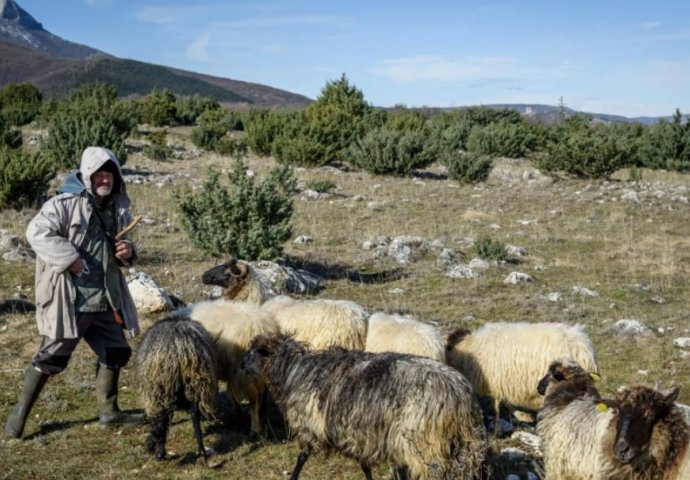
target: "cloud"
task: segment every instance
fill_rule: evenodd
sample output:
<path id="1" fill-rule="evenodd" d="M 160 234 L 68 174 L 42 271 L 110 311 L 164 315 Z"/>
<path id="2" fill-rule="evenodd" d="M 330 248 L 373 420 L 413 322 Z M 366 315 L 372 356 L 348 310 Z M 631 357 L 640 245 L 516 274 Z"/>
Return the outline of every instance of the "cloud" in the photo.
<path id="1" fill-rule="evenodd" d="M 549 68 L 539 67 L 529 67 L 520 65 L 517 60 L 507 57 L 470 57 L 462 59 L 454 59 L 437 55 L 423 55 L 406 57 L 382 61 L 371 69 L 372 73 L 400 83 L 407 83 L 429 81 L 447 82 L 470 81 L 492 81 L 514 79 L 552 78 L 563 77 L 574 70 L 574 66 L 566 62 Z"/>
<path id="2" fill-rule="evenodd" d="M 351 21 L 347 18 L 343 16 L 331 15 L 287 15 L 283 16 L 276 16 L 259 18 L 259 17 L 240 19 L 222 24 L 224 28 L 240 28 L 244 29 L 251 28 L 272 28 L 284 26 L 313 26 L 327 28 L 345 28 L 351 25 Z"/>
<path id="3" fill-rule="evenodd" d="M 149 6 L 142 9 L 137 12 L 135 17 L 137 21 L 148 24 L 163 25 L 181 24 L 186 22 L 195 14 L 199 13 L 199 8 L 195 7 L 153 7 Z"/>
<path id="4" fill-rule="evenodd" d="M 651 21 L 641 24 L 640 26 L 642 29 L 649 30 L 657 28 L 661 26 L 661 22 L 657 21 Z"/>
<path id="5" fill-rule="evenodd" d="M 210 33 L 205 33 L 200 37 L 190 44 L 186 50 L 186 53 L 188 57 L 194 60 L 201 61 L 207 61 L 210 59 L 207 51 L 210 43 L 211 37 Z"/>

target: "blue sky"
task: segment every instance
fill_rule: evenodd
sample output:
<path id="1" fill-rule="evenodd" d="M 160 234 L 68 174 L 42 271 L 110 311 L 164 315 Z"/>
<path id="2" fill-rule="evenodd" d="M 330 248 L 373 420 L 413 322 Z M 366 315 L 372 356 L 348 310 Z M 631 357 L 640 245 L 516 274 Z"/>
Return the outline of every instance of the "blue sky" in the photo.
<path id="1" fill-rule="evenodd" d="M 122 57 L 271 86 L 316 98 L 326 83 L 346 74 L 352 84 L 363 92 L 366 100 L 375 106 L 460 106 L 502 103 L 535 103 L 557 105 L 561 97 L 567 106 L 582 111 L 630 116 L 669 116 L 676 108 L 690 114 L 690 1 L 671 1 L 599 0 L 559 1 L 369 0 L 19 0 L 15 1 L 55 35 Z"/>

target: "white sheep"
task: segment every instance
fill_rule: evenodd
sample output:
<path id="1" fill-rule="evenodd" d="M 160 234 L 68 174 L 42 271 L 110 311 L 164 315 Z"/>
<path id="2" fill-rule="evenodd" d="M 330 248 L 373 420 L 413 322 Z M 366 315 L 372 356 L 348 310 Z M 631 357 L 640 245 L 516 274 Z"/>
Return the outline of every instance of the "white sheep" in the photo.
<path id="1" fill-rule="evenodd" d="M 338 346 L 349 349 L 363 350 L 366 338 L 368 311 L 357 303 L 345 300 L 326 299 L 296 300 L 283 296 L 276 297 L 266 286 L 259 276 L 249 264 L 232 258 L 227 262 L 212 268 L 202 274 L 202 283 L 223 286 L 225 299 L 241 299 L 263 306 L 275 317 L 282 332 L 294 334 L 295 338 L 310 345 L 313 349 L 323 349 L 332 346 Z"/>
<path id="2" fill-rule="evenodd" d="M 406 475 L 415 480 L 432 480 L 479 479 L 483 472 L 488 452 L 486 435 L 479 406 L 468 381 L 458 371 L 428 358 L 391 352 L 378 354 L 335 348 L 314 352 L 288 335 L 261 335 L 253 340 L 251 350 L 243 359 L 243 368 L 266 377 L 271 392 L 278 403 L 301 449 L 290 480 L 297 480 L 304 464 L 312 452 L 335 451 L 358 461 L 368 480 L 372 479 L 371 466 L 386 461 L 393 466 L 398 476 Z"/>
<path id="3" fill-rule="evenodd" d="M 562 357 L 572 358 L 589 371 L 599 373 L 597 354 L 582 326 L 557 323 L 496 322 L 486 324 L 473 332 L 459 330 L 448 336 L 446 362 L 463 373 L 472 384 L 478 396 L 492 398 L 494 406 L 494 431 L 498 434 L 500 405 L 535 412 L 541 405 L 543 400 L 537 393 L 534 387 L 554 359 Z"/>
<path id="4" fill-rule="evenodd" d="M 198 322 L 208 331 L 215 342 L 219 355 L 219 365 L 218 372 L 219 380 L 225 381 L 227 394 L 238 403 L 245 398 L 249 401 L 251 420 L 251 432 L 255 437 L 261 433 L 261 424 L 259 416 L 259 408 L 265 388 L 264 379 L 259 376 L 248 375 L 239 368 L 241 358 L 248 350 L 252 339 L 258 335 L 279 332 L 279 326 L 271 314 L 250 303 L 217 300 L 200 302 L 182 311 Z"/>
<path id="5" fill-rule="evenodd" d="M 383 312 L 376 312 L 369 316 L 365 347 L 365 351 L 377 353 L 388 351 L 402 353 L 407 353 L 430 358 L 445 363 L 445 340 L 439 329 L 434 325 L 422 322 L 414 318 L 397 314 L 387 314 Z"/>

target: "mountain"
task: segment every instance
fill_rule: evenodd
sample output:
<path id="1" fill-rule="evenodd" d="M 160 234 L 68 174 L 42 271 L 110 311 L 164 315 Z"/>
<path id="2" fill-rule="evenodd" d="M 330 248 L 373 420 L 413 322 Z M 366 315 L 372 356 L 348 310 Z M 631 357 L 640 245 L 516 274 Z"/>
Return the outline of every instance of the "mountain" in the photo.
<path id="1" fill-rule="evenodd" d="M 65 95 L 83 83 L 100 81 L 114 85 L 121 96 L 145 96 L 155 89 L 167 89 L 179 95 L 199 94 L 212 97 L 224 104 L 248 104 L 267 107 L 300 107 L 308 104 L 312 101 L 305 96 L 259 84 L 211 76 L 169 67 L 126 59 L 121 59 L 90 47 L 65 40 L 45 30 L 43 26 L 13 0 L 0 0 L 0 88 L 10 83 L 33 83 L 48 97 L 57 97 Z"/>

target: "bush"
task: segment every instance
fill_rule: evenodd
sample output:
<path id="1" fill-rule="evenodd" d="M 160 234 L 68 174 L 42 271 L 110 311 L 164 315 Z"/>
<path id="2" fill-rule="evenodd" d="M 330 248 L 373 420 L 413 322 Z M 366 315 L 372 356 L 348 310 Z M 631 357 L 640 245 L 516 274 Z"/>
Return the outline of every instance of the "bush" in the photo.
<path id="1" fill-rule="evenodd" d="M 177 118 L 177 122 L 183 125 L 191 125 L 195 124 L 199 116 L 207 110 L 215 110 L 220 108 L 218 101 L 211 97 L 205 97 L 198 94 L 195 94 L 191 96 L 183 96 L 177 97 L 175 107 Z"/>
<path id="2" fill-rule="evenodd" d="M 142 99 L 139 103 L 141 120 L 145 123 L 155 126 L 174 126 L 177 122 L 177 100 L 175 95 L 168 89 L 161 89 L 163 90 L 154 89 L 150 94 Z"/>
<path id="3" fill-rule="evenodd" d="M 198 118 L 198 128 L 194 129 L 191 134 L 191 139 L 194 144 L 199 147 L 208 150 L 216 150 L 216 146 L 225 136 L 229 131 L 235 129 L 243 124 L 237 114 L 224 108 L 218 108 L 204 111 Z M 222 148 L 227 149 L 227 143 Z"/>
<path id="4" fill-rule="evenodd" d="M 672 122 L 663 120 L 647 128 L 639 138 L 639 148 L 637 154 L 637 164 L 648 168 L 676 170 L 685 172 L 690 171 L 690 122 L 684 120 L 679 110 L 675 111 Z"/>
<path id="5" fill-rule="evenodd" d="M 290 221 L 293 210 L 291 196 L 294 192 L 295 180 L 291 169 L 287 167 L 275 169 L 257 186 L 247 174 L 247 169 L 241 160 L 237 160 L 228 176 L 230 183 L 230 190 L 220 184 L 219 173 L 212 171 L 200 192 L 177 193 L 177 203 L 182 213 L 183 224 L 193 244 L 213 256 L 219 257 L 231 255 L 250 260 L 261 259 L 274 259 L 283 254 L 283 243 L 290 238 L 291 232 Z"/>
<path id="6" fill-rule="evenodd" d="M 0 145 L 0 210 L 11 208 L 18 209 L 36 204 L 38 199 L 48 191 L 50 181 L 56 173 L 51 161 L 44 156 L 37 154 L 30 155 L 19 149 L 13 149 Z"/>
<path id="7" fill-rule="evenodd" d="M 164 161 L 172 154 L 172 150 L 167 144 L 166 140 L 167 134 L 165 130 L 161 130 L 157 131 L 154 131 L 149 134 L 149 138 L 150 144 L 144 146 L 143 153 L 148 157 L 155 160 Z"/>
<path id="8" fill-rule="evenodd" d="M 282 131 L 274 140 L 273 152 L 280 162 L 308 166 L 320 166 L 335 161 L 345 160 L 346 153 L 350 146 L 357 138 L 361 138 L 381 117 L 365 100 L 362 92 L 349 84 L 348 78 L 344 75 L 338 80 L 327 83 L 317 100 L 299 113 Z M 309 146 L 310 154 L 306 156 L 295 152 L 295 145 Z"/>
<path id="9" fill-rule="evenodd" d="M 493 161 L 491 157 L 471 152 L 461 152 L 457 151 L 453 152 L 447 151 L 442 154 L 442 160 L 446 167 L 449 178 L 463 184 L 473 184 L 485 181 L 488 177 L 493 167 Z"/>
<path id="10" fill-rule="evenodd" d="M 381 175 L 388 174 L 400 176 L 410 175 L 413 170 L 427 167 L 436 159 L 437 151 L 433 143 L 429 141 L 428 130 L 422 129 L 409 131 L 399 130 L 384 127 L 370 132 L 352 146 L 350 150 L 350 162 L 354 165 L 375 174 Z"/>
<path id="11" fill-rule="evenodd" d="M 42 95 L 36 86 L 29 84 L 7 84 L 0 92 L 0 118 L 9 125 L 20 126 L 28 123 L 34 119 L 40 110 L 42 103 Z"/>
<path id="12" fill-rule="evenodd" d="M 497 122 L 481 127 L 477 125 L 472 128 L 467 141 L 467 150 L 481 154 L 514 158 L 520 158 L 525 156 L 532 148 L 536 140 L 529 130 L 529 128 L 525 122 L 517 123 L 512 123 L 505 120 Z"/>
<path id="13" fill-rule="evenodd" d="M 571 117 L 564 122 L 555 126 L 544 150 L 531 156 L 537 167 L 547 172 L 563 172 L 583 178 L 606 178 L 619 169 L 633 164 L 635 145 L 628 141 L 625 135 L 621 135 L 617 127 L 598 124 L 592 126 L 585 118 Z"/>
<path id="14" fill-rule="evenodd" d="M 307 189 L 321 193 L 329 193 L 337 187 L 336 183 L 330 180 L 311 180 L 305 183 Z"/>
<path id="15" fill-rule="evenodd" d="M 474 247 L 476 253 L 479 258 L 486 260 L 502 261 L 506 259 L 505 246 L 501 242 L 488 237 L 482 237 L 475 242 Z"/>
<path id="16" fill-rule="evenodd" d="M 127 116 L 127 111 L 117 101 L 117 91 L 112 87 L 102 84 L 87 84 L 76 91 L 69 99 L 59 102 L 50 118 L 48 139 L 44 148 L 45 152 L 58 168 L 78 168 L 82 151 L 89 146 L 99 146 L 111 149 L 116 155 L 123 166 L 127 158 L 124 141 L 133 128 L 132 120 Z"/>
<path id="17" fill-rule="evenodd" d="M 286 122 L 295 113 L 285 114 L 281 114 L 274 111 L 263 109 L 250 109 L 243 117 L 243 123 L 247 145 L 256 155 L 269 156 L 272 152 L 272 146 L 275 139 L 280 132 Z"/>

